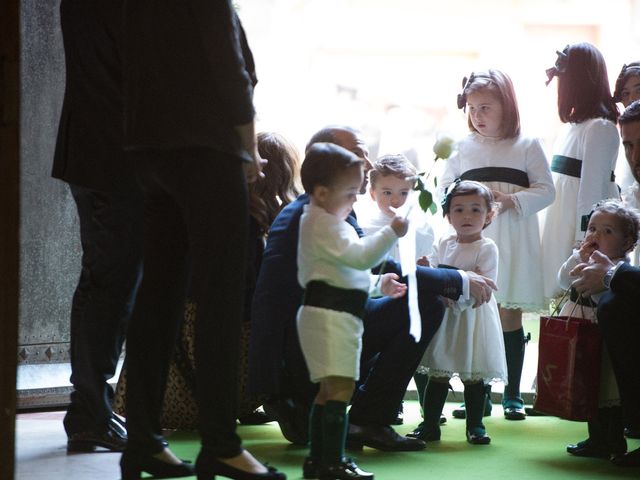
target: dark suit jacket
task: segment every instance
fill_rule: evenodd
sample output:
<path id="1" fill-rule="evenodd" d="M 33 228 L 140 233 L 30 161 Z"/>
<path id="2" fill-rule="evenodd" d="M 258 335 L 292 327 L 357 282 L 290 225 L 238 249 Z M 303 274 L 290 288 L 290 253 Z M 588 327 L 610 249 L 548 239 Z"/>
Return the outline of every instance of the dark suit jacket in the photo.
<path id="1" fill-rule="evenodd" d="M 303 291 L 297 280 L 297 252 L 300 220 L 304 206 L 309 203 L 308 194 L 303 194 L 281 211 L 271 226 L 252 303 L 252 326 L 249 359 L 249 379 L 251 392 L 265 394 L 291 394 L 286 377 L 306 375 L 304 381 L 309 382 L 305 362 L 300 349 L 295 322 L 297 311 L 301 303 Z M 420 290 L 426 290 L 431 294 L 441 295 L 456 299 L 461 293 L 461 277 L 455 270 L 436 269 L 419 267 L 417 275 Z M 380 310 L 377 302 L 369 300 L 365 314 L 365 330 L 367 327 L 367 315 Z M 424 332 L 428 342 L 439 325 L 440 318 Z M 400 272 L 399 265 L 390 261 L 384 271 Z M 354 218 L 350 217 L 346 220 L 362 234 Z M 406 302 L 406 297 L 393 302 Z M 403 309 L 393 309 L 394 312 L 407 311 Z M 404 319 L 387 319 L 391 322 Z M 391 310 L 383 309 L 383 313 Z"/>
<path id="2" fill-rule="evenodd" d="M 66 61 L 66 85 L 52 172 L 52 176 L 76 185 L 107 192 L 132 192 L 137 188 L 122 149 L 122 73 L 121 60 L 122 18 L 123 0 L 88 0 L 82 1 L 62 0 L 60 7 L 61 23 Z"/>
<path id="3" fill-rule="evenodd" d="M 610 287 L 613 293 L 625 296 L 628 300 L 637 299 L 640 295 L 640 268 L 631 266 L 627 263 L 623 263 L 617 270 L 611 282 Z"/>
<path id="4" fill-rule="evenodd" d="M 132 0 L 125 5 L 124 82 L 125 108 L 125 149 L 130 150 L 162 148 L 205 147 L 251 160 L 241 147 L 239 138 L 233 127 L 251 122 L 254 116 L 253 103 L 253 87 L 256 81 L 252 57 L 239 20 L 229 0 Z"/>

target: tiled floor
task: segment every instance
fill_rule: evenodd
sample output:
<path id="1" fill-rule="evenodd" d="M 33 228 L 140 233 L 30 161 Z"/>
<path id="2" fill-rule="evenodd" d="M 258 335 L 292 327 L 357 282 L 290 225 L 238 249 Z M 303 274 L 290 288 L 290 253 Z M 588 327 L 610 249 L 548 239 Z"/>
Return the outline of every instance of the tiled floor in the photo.
<path id="1" fill-rule="evenodd" d="M 114 480 L 120 478 L 119 463 L 120 453 L 102 452 L 94 454 L 74 454 L 68 455 L 66 451 L 66 436 L 62 422 L 65 412 L 51 412 L 26 413 L 18 414 L 16 421 L 16 480 L 86 480 L 90 479 L 103 480 Z"/>

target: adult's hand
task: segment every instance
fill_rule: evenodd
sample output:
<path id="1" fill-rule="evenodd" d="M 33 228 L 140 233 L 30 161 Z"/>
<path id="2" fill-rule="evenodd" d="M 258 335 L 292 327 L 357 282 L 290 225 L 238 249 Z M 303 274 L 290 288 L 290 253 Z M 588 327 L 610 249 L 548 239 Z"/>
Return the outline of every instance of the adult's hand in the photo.
<path id="1" fill-rule="evenodd" d="M 616 266 L 608 257 L 596 249 L 591 255 L 588 263 L 582 263 L 573 268 L 568 275 L 578 278 L 572 282 L 572 286 L 583 296 L 587 296 L 599 293 L 606 290 L 603 281 L 604 277 L 608 270 Z"/>
<path id="2" fill-rule="evenodd" d="M 248 183 L 254 183 L 259 177 L 263 177 L 262 168 L 268 162 L 265 160 L 260 158 L 257 148 L 257 142 L 255 132 L 255 126 L 253 121 L 246 124 L 235 126 L 234 128 L 240 139 L 241 144 L 243 148 L 252 158 L 252 162 L 243 162 L 243 169 Z"/>
<path id="3" fill-rule="evenodd" d="M 399 282 L 399 276 L 394 273 L 387 273 L 382 275 L 381 279 L 380 290 L 383 295 L 393 298 L 399 298 L 405 295 L 407 290 L 407 285 Z"/>
<path id="4" fill-rule="evenodd" d="M 489 278 L 471 271 L 467 271 L 466 273 L 469 279 L 470 296 L 475 300 L 473 307 L 473 309 L 487 302 L 491 299 L 492 291 L 497 289 L 496 284 Z"/>

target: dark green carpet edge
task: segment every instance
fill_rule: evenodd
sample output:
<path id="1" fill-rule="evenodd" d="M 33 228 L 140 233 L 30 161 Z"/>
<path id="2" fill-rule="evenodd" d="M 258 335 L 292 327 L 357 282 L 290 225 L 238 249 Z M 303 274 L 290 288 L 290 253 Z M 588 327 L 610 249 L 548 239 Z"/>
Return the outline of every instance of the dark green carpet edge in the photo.
<path id="1" fill-rule="evenodd" d="M 523 421 L 506 421 L 499 405 L 494 405 L 492 417 L 485 418 L 485 424 L 493 442 L 486 446 L 469 445 L 465 438 L 465 421 L 453 419 L 450 413 L 457 403 L 447 403 L 445 410 L 448 420 L 442 429 L 442 439 L 438 442 L 429 443 L 426 450 L 418 452 L 389 453 L 366 448 L 361 452 L 349 452 L 363 469 L 373 472 L 376 480 L 421 480 L 425 479 L 504 480 L 617 479 L 640 479 L 640 469 L 625 469 L 617 467 L 606 460 L 573 457 L 565 452 L 565 445 L 586 438 L 586 424 L 561 420 L 554 417 L 529 417 Z M 276 422 L 258 426 L 239 426 L 238 431 L 243 439 L 244 446 L 261 461 L 270 463 L 286 473 L 289 480 L 302 478 L 302 464 L 308 449 L 291 445 L 282 436 Z M 193 432 L 175 432 L 169 439 L 171 448 L 182 458 L 195 460 L 199 449 L 198 435 Z M 405 401 L 405 424 L 396 428 L 399 433 L 406 433 L 412 430 L 420 420 L 419 407 L 416 401 Z M 628 440 L 629 450 L 640 447 L 640 440 Z"/>

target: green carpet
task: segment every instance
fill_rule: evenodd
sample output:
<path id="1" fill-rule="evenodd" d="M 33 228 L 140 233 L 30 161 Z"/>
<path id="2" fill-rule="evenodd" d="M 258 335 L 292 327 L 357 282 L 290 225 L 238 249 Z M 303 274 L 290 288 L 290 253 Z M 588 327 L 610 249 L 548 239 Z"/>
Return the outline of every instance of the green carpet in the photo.
<path id="1" fill-rule="evenodd" d="M 564 445 L 586 438 L 586 424 L 561 420 L 553 417 L 529 417 L 524 421 L 508 421 L 503 418 L 501 408 L 494 405 L 493 416 L 485 419 L 485 424 L 493 442 L 486 447 L 467 444 L 464 434 L 464 421 L 451 418 L 450 411 L 458 405 L 448 402 L 444 409 L 449 422 L 442 427 L 442 441 L 429 443 L 426 450 L 419 452 L 387 453 L 368 448 L 354 454 L 358 463 L 363 469 L 375 473 L 375 480 L 424 480 L 428 479 L 447 480 L 463 479 L 468 480 L 503 479 L 507 480 L 614 479 L 640 479 L 640 469 L 624 469 L 613 465 L 606 460 L 573 457 L 566 453 Z M 304 448 L 293 446 L 284 440 L 276 423 L 257 426 L 239 426 L 238 430 L 244 441 L 244 446 L 261 461 L 266 461 L 285 472 L 289 480 L 302 478 L 301 464 L 308 451 Z M 198 435 L 192 432 L 177 432 L 169 437 L 171 447 L 180 457 L 195 460 L 199 449 Z M 405 401 L 405 425 L 396 428 L 399 433 L 408 433 L 419 421 L 419 409 L 416 401 Z M 640 440 L 628 440 L 629 450 L 640 447 Z"/>

